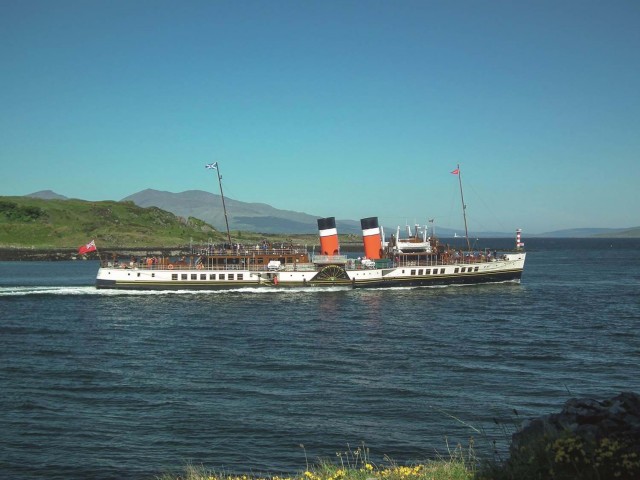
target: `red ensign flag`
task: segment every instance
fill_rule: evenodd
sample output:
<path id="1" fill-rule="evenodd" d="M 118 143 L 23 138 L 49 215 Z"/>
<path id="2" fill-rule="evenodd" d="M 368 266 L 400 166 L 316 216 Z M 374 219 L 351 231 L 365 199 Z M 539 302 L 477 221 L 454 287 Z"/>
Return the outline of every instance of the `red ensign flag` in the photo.
<path id="1" fill-rule="evenodd" d="M 457 174 L 455 175 L 459 174 L 459 168 L 454 169 L 456 170 L 451 171 L 451 174 Z"/>
<path id="2" fill-rule="evenodd" d="M 87 244 L 80 247 L 79 248 L 78 253 L 81 254 L 85 254 L 96 250 L 95 240 L 93 240 Z"/>

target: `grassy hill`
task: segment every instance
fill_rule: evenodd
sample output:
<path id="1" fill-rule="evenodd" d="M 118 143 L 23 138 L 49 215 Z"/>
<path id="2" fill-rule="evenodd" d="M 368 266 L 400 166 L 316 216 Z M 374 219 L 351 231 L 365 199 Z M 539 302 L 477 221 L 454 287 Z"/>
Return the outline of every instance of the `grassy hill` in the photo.
<path id="1" fill-rule="evenodd" d="M 141 208 L 130 201 L 102 201 L 96 202 L 73 199 L 18 197 L 0 196 L 0 248 L 39 249 L 75 249 L 95 238 L 98 249 L 107 249 L 167 247 L 184 247 L 190 244 L 203 244 L 208 242 L 227 243 L 227 233 L 218 231 L 202 220 L 192 217 L 184 218 L 156 207 Z M 241 243 L 258 243 L 264 238 L 276 242 L 293 240 L 297 243 L 313 245 L 318 243 L 317 235 L 290 235 L 257 233 L 231 230 L 231 241 Z M 343 240 L 352 240 L 348 234 Z"/>
<path id="2" fill-rule="evenodd" d="M 61 200 L 24 197 L 0 197 L 0 247 L 57 248 L 78 247 L 94 238 L 99 247 L 176 246 L 188 244 L 192 240 L 196 243 L 202 243 L 211 238 L 215 242 L 223 242 L 226 238 L 226 233 L 217 232 L 211 226 L 196 218 L 185 219 L 155 207 L 145 208 L 138 207 L 132 202 L 99 201 L 94 202 L 72 199 Z"/>

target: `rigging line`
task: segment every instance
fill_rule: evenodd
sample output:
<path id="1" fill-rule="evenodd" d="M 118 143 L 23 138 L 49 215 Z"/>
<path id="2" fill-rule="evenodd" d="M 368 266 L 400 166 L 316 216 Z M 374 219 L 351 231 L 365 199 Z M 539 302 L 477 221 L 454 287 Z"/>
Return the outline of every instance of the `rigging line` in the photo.
<path id="1" fill-rule="evenodd" d="M 475 195 L 478 200 L 482 203 L 483 208 L 485 208 L 495 220 L 498 224 L 501 230 L 509 231 L 509 227 L 502 223 L 500 216 L 496 214 L 496 213 L 485 200 L 478 190 L 474 186 L 472 182 L 469 186 Z M 494 204 L 498 204 L 495 201 Z"/>
<path id="2" fill-rule="evenodd" d="M 447 215 L 445 217 L 451 222 L 456 224 L 449 227 L 454 230 L 457 228 L 456 225 L 459 225 L 458 202 L 456 198 L 459 194 L 456 187 L 452 187 L 450 192 L 449 199 L 449 203 L 448 207 L 449 207 Z M 455 214 L 453 213 L 455 209 Z"/>
<path id="3" fill-rule="evenodd" d="M 214 163 L 206 165 L 207 169 L 215 170 L 219 185 L 220 190 L 220 194 L 224 213 L 226 227 L 228 240 L 228 241 L 231 246 L 231 239 L 226 208 L 222 185 L 222 176 L 220 171 L 219 162 L 214 162 Z"/>
<path id="4" fill-rule="evenodd" d="M 465 235 L 468 251 L 472 250 L 471 249 L 468 232 L 466 213 L 466 203 L 465 205 L 463 190 L 462 185 L 460 165 L 458 163 L 455 173 L 457 173 L 458 178 L 459 182 L 460 192 L 462 207 L 464 223 L 465 231 Z"/>

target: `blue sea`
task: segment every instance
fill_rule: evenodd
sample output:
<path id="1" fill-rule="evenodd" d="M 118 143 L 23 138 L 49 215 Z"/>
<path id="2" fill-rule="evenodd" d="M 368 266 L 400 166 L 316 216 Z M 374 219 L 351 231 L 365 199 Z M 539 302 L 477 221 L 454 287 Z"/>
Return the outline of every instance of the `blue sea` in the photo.
<path id="1" fill-rule="evenodd" d="M 0 477 L 16 479 L 151 479 L 164 473 L 182 472 L 188 463 L 229 473 L 294 474 L 320 458 L 338 459 L 343 452 L 365 446 L 374 462 L 416 463 L 432 458 L 472 439 L 479 455 L 505 452 L 514 428 L 528 417 L 557 412 L 570 397 L 608 398 L 624 391 L 640 391 L 640 239 L 526 239 L 528 254 L 522 283 L 430 288 L 365 290 L 255 290 L 212 292 L 118 292 L 95 289 L 93 285 L 98 266 L 94 261 L 0 263 Z"/>

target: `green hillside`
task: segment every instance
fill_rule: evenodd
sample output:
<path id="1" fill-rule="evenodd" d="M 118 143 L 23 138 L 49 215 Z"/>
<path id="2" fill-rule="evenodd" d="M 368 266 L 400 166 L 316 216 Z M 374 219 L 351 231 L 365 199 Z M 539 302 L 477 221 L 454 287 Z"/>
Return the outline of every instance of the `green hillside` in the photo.
<path id="1" fill-rule="evenodd" d="M 101 201 L 95 202 L 71 199 L 63 200 L 48 200 L 26 197 L 0 197 L 0 247 L 57 248 L 77 247 L 95 238 L 98 248 L 158 246 L 178 246 L 193 243 L 204 243 L 211 239 L 215 242 L 224 242 L 227 234 L 215 231 L 211 226 L 196 218 L 185 219 L 155 207 L 141 208 L 130 202 Z"/>

